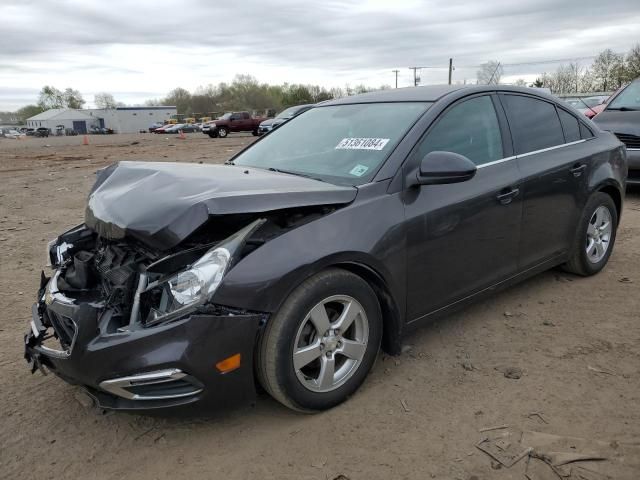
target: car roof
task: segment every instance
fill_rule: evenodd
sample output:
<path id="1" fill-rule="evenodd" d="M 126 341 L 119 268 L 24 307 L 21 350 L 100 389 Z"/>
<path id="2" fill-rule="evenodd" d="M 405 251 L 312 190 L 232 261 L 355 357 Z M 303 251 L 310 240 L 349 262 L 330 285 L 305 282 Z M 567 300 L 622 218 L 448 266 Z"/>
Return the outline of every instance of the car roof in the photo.
<path id="1" fill-rule="evenodd" d="M 527 87 L 518 87 L 502 85 L 428 85 L 430 86 L 410 87 L 369 92 L 357 95 L 339 98 L 320 103 L 318 106 L 322 106 L 346 104 L 393 102 L 434 102 L 452 93 L 456 93 L 460 96 L 468 94 L 499 91 L 532 94 L 557 102 L 558 98 L 549 94 L 543 90 Z"/>

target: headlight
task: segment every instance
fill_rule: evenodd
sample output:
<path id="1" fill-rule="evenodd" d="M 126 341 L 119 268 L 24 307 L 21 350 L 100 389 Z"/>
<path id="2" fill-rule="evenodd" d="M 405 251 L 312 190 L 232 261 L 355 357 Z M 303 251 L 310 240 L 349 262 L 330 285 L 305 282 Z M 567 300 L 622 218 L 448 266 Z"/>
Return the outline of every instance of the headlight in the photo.
<path id="1" fill-rule="evenodd" d="M 228 250 L 224 248 L 217 248 L 208 252 L 188 270 L 179 273 L 167 281 L 169 285 L 169 289 L 175 301 L 182 305 L 190 305 L 211 296 L 219 286 L 230 260 L 230 254 Z"/>
<path id="2" fill-rule="evenodd" d="M 198 259 L 180 272 L 165 275 L 156 272 L 163 270 L 162 265 L 173 264 L 174 256 L 167 257 L 148 268 L 149 275 L 155 280 L 148 284 L 139 294 L 139 301 L 135 305 L 132 313 L 133 321 L 137 321 L 138 313 L 140 319 L 145 326 L 171 321 L 188 314 L 209 301 L 221 283 L 226 273 L 233 265 L 250 235 L 265 222 L 264 218 L 255 221 L 209 250 Z M 198 251 L 194 249 L 183 253 Z"/>
<path id="3" fill-rule="evenodd" d="M 211 298 L 220 284 L 227 269 L 231 258 L 230 251 L 223 247 L 218 247 L 209 251 L 197 261 L 187 270 L 180 272 L 165 280 L 152 283 L 146 291 L 141 294 L 142 311 L 148 313 L 142 321 L 147 325 L 173 319 L 186 313 L 194 307 L 201 305 Z"/>

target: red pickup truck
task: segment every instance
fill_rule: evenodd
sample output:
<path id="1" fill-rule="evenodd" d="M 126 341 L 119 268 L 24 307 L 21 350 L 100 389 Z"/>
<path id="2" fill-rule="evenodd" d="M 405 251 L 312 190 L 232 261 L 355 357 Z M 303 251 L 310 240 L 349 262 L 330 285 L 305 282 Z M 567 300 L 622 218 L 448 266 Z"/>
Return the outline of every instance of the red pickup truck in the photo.
<path id="1" fill-rule="evenodd" d="M 242 112 L 232 112 L 226 113 L 219 118 L 209 123 L 208 135 L 212 138 L 217 137 L 225 138 L 230 132 L 251 132 L 255 135 L 258 135 L 258 128 L 261 122 L 265 121 L 267 117 L 252 117 L 248 112 L 244 111 Z"/>

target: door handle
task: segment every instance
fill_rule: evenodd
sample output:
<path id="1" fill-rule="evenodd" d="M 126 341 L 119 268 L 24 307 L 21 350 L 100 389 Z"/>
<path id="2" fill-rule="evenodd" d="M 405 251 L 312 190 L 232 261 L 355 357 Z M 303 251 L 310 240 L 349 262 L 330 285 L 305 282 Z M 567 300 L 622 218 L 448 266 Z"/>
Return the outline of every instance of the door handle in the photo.
<path id="1" fill-rule="evenodd" d="M 502 190 L 501 193 L 496 196 L 497 200 L 503 205 L 507 205 L 511 203 L 514 198 L 519 194 L 519 189 L 517 188 L 513 188 L 509 190 L 505 189 Z"/>
<path id="2" fill-rule="evenodd" d="M 570 171 L 573 175 L 575 177 L 580 177 L 585 170 L 586 170 L 587 166 L 586 164 L 578 164 L 580 165 L 576 165 L 570 169 Z"/>

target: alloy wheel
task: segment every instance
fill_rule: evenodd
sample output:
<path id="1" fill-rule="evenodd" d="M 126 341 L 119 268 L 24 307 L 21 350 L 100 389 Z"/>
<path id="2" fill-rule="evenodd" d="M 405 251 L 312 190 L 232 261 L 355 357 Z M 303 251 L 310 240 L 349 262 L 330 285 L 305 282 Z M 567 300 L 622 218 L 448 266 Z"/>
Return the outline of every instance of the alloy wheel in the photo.
<path id="1" fill-rule="evenodd" d="M 366 352 L 369 333 L 369 323 L 363 307 L 355 298 L 345 295 L 334 295 L 323 300 L 314 306 L 306 316 L 297 331 L 293 351 L 293 364 L 296 375 L 303 386 L 309 390 L 321 393 L 328 392 L 340 387 L 352 377 L 360 365 Z"/>
<path id="2" fill-rule="evenodd" d="M 589 261 L 594 264 L 600 262 L 605 256 L 608 250 L 611 239 L 612 229 L 613 229 L 611 211 L 605 206 L 601 204 L 594 212 L 590 220 L 587 228 L 587 232 L 585 250 Z"/>

